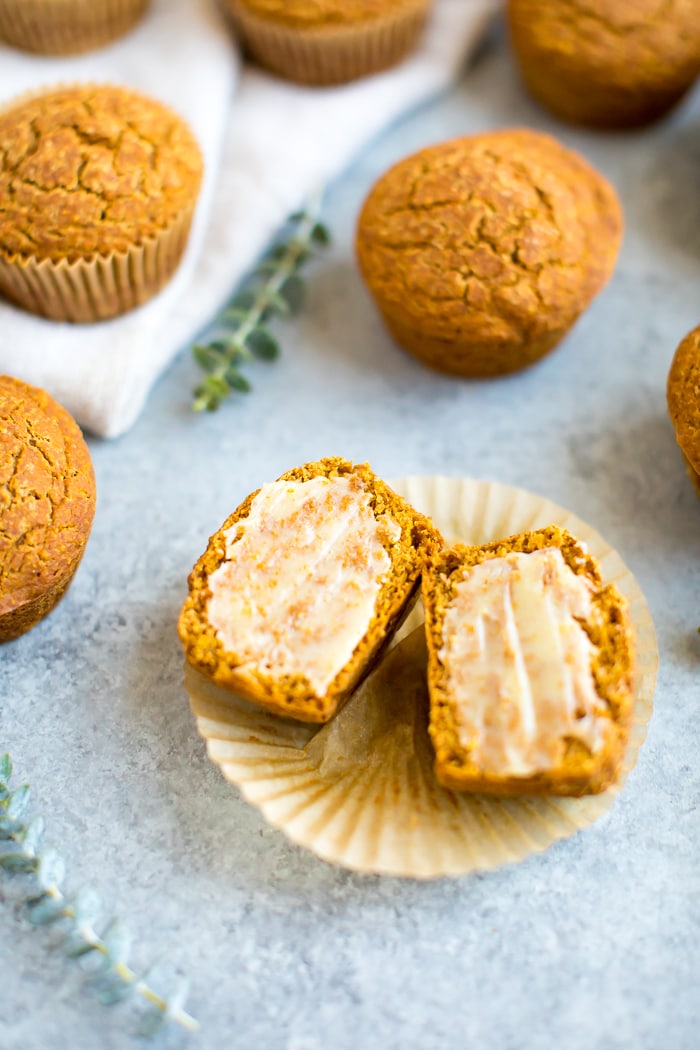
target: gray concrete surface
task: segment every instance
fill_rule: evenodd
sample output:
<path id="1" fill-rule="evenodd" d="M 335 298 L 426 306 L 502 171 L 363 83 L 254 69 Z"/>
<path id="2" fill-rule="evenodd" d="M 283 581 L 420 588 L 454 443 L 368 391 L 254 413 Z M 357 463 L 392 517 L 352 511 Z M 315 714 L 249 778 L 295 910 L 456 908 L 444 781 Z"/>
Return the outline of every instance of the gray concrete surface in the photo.
<path id="1" fill-rule="evenodd" d="M 189 1005 L 203 1025 L 197 1037 L 168 1033 L 156 1045 L 277 1050 L 436 1050 L 443 1047 L 507 1050 L 689 1050 L 698 1046 L 700 1017 L 699 797 L 700 617 L 700 505 L 687 480 L 665 412 L 665 378 L 676 343 L 700 318 L 700 95 L 664 125 L 631 135 L 597 135 L 557 125 L 522 94 L 503 45 L 496 45 L 452 92 L 402 123 L 366 152 L 329 195 L 327 214 L 336 245 L 310 275 L 308 308 L 300 321 L 284 328 L 284 360 L 254 369 L 255 393 L 203 419 L 190 416 L 187 398 L 198 376 L 185 352 L 155 389 L 140 423 L 118 443 L 91 442 L 100 494 L 94 534 L 69 597 L 46 622 L 0 652 L 0 746 L 10 749 L 68 863 L 68 885 L 91 882 L 137 936 L 132 960 L 143 966 L 156 954 L 192 979 Z M 662 660 L 654 717 L 640 759 L 612 813 L 589 830 L 521 864 L 481 876 L 423 884 L 355 875 L 326 865 L 268 828 L 207 759 L 183 694 L 181 653 L 174 626 L 188 571 L 212 531 L 247 492 L 291 465 L 328 453 L 369 460 L 384 476 L 436 472 L 496 479 L 543 493 L 588 520 L 622 553 L 646 592 L 657 624 Z M 628 229 L 619 267 L 610 285 L 559 351 L 527 374 L 487 384 L 432 376 L 388 341 L 355 270 L 351 250 L 354 219 L 367 188 L 389 163 L 420 146 L 458 133 L 523 123 L 555 132 L 597 164 L 620 188 Z M 52 933 L 30 929 L 15 906 L 19 880 L 0 880 L 0 1046 L 5 1050 L 119 1050 L 136 1045 L 130 1008 L 106 1011 L 82 985 L 78 967 L 50 948 Z"/>

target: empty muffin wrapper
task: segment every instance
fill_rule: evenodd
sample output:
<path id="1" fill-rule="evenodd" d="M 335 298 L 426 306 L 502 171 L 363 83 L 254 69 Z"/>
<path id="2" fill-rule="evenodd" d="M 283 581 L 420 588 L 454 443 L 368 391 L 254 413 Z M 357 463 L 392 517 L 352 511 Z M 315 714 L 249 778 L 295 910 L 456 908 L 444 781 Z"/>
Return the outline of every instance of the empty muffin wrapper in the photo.
<path id="1" fill-rule="evenodd" d="M 617 553 L 592 528 L 566 510 L 527 491 L 495 483 L 440 477 L 410 477 L 391 484 L 419 510 L 431 516 L 447 541 L 479 544 L 552 524 L 560 525 L 585 543 L 600 563 L 605 582 L 613 582 L 627 598 L 638 649 L 633 722 L 619 782 L 601 795 L 579 798 L 538 798 L 504 799 L 456 793 L 440 787 L 433 773 L 433 751 L 428 735 L 427 658 L 420 603 L 405 623 L 390 652 L 331 723 L 318 728 L 275 717 L 220 688 L 187 665 L 185 680 L 198 730 L 207 742 L 209 756 L 270 824 L 323 859 L 360 872 L 426 879 L 489 869 L 524 858 L 591 824 L 610 809 L 636 759 L 650 719 L 659 656 L 650 612 L 637 583 Z"/>

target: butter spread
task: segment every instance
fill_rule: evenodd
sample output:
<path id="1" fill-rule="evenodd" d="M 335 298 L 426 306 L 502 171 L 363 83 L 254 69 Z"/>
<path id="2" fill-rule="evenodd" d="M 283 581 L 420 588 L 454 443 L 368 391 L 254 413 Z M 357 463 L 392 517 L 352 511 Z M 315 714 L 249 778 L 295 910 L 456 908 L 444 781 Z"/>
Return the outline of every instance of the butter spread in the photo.
<path id="1" fill-rule="evenodd" d="M 443 628 L 443 645 L 439 655 L 446 669 L 446 688 L 453 710 L 461 745 L 470 752 L 470 759 L 482 772 L 523 776 L 550 769 L 562 760 L 566 737 L 578 740 L 594 753 L 603 746 L 609 721 L 599 716 L 606 706 L 597 694 L 591 668 L 592 658 L 596 651 L 579 621 L 591 617 L 591 583 L 568 568 L 558 548 L 548 548 L 528 554 L 513 553 L 475 565 L 455 587 L 455 596 L 446 610 Z"/>
<path id="2" fill-rule="evenodd" d="M 264 485 L 253 501 L 248 516 L 234 524 L 226 533 L 226 560 L 209 576 L 208 618 L 224 648 L 235 655 L 240 664 L 237 672 L 305 676 L 318 696 L 324 696 L 330 683 L 347 663 L 368 629 L 382 582 L 392 563 L 382 541 L 394 544 L 401 536 L 401 525 L 386 516 L 376 519 L 370 506 L 370 495 L 356 476 L 316 477 L 304 482 L 280 481 Z"/>

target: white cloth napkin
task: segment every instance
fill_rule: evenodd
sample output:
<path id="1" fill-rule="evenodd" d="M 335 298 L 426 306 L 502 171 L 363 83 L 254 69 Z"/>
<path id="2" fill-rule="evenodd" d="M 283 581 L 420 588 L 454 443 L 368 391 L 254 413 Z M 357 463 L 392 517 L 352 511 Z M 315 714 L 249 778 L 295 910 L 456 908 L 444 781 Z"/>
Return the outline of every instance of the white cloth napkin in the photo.
<path id="1" fill-rule="evenodd" d="M 154 0 L 146 20 L 123 41 L 91 55 L 67 59 L 32 57 L 0 45 L 0 104 L 30 88 L 70 81 L 108 81 L 132 86 L 166 102 L 187 120 L 203 148 L 206 175 L 186 255 L 175 277 L 159 296 L 138 310 L 112 321 L 82 327 L 38 319 L 0 299 L 0 371 L 47 389 L 92 433 L 111 438 L 123 433 L 134 423 L 156 378 L 171 359 L 210 320 L 286 218 L 312 190 L 339 174 L 361 147 L 394 119 L 445 87 L 454 79 L 499 0 L 438 0 L 433 20 L 420 51 L 392 71 L 349 85 L 325 89 L 302 89 L 240 63 L 232 39 L 212 0 Z"/>

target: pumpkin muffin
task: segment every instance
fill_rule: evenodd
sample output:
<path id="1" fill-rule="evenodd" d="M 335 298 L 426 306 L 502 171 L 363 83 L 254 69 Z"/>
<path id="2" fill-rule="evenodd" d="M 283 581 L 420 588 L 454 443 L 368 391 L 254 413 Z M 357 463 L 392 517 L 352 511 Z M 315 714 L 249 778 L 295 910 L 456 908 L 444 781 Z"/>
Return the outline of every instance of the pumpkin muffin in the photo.
<path id="1" fill-rule="evenodd" d="M 79 428 L 68 412 L 44 391 L 7 376 L 0 376 L 0 642 L 22 635 L 51 611 L 66 591 L 80 562 L 91 530 L 95 506 L 95 481 L 90 455 Z"/>
<path id="2" fill-rule="evenodd" d="M 325 723 L 350 695 L 377 660 L 416 599 L 424 561 L 439 548 L 442 539 L 429 520 L 412 509 L 365 465 L 354 465 L 340 458 L 330 458 L 296 468 L 249 496 L 214 535 L 189 577 L 189 595 L 180 614 L 179 632 L 189 664 L 216 683 L 273 712 L 311 723 Z"/>
<path id="3" fill-rule="evenodd" d="M 418 152 L 395 165 L 373 186 L 359 217 L 356 244 L 360 270 L 391 333 L 402 347 L 433 369 L 462 376 L 485 377 L 516 371 L 532 364 L 556 346 L 612 275 L 621 239 L 622 215 L 616 194 L 607 181 L 584 160 L 547 135 L 525 129 L 508 129 L 445 142 Z"/>
<path id="4" fill-rule="evenodd" d="M 13 46 L 27 51 L 44 54 L 63 55 L 85 52 L 104 46 L 128 32 L 142 17 L 150 0 L 0 0 L 0 39 Z"/>
<path id="5" fill-rule="evenodd" d="M 121 87 L 85 84 L 57 89 L 18 100 L 0 113 L 0 292 L 28 310 L 60 321 L 89 322 L 116 316 L 145 302 L 160 290 L 176 270 L 186 244 L 202 176 L 202 158 L 195 139 L 181 119 L 161 103 Z"/>
<path id="6" fill-rule="evenodd" d="M 604 128 L 622 128 L 642 125 L 665 115 L 685 94 L 700 74 L 700 6 L 697 0 L 573 0 L 510 0 L 508 10 L 511 39 L 524 79 L 532 95 L 558 116 L 574 123 Z"/>
<path id="7" fill-rule="evenodd" d="M 430 732 L 436 755 L 436 775 L 444 786 L 458 790 L 505 795 L 582 795 L 602 792 L 618 778 L 628 737 L 633 705 L 634 644 L 625 601 L 612 584 L 604 587 L 597 562 L 575 538 L 555 525 L 479 547 L 457 546 L 438 555 L 424 576 L 423 588 L 429 656 Z"/>
<path id="8" fill-rule="evenodd" d="M 235 27 L 253 57 L 262 65 L 283 78 L 305 84 L 322 86 L 347 82 L 391 67 L 407 56 L 416 46 L 433 0 L 225 0 Z"/>
<path id="9" fill-rule="evenodd" d="M 676 438 L 683 454 L 689 475 L 700 496 L 700 326 L 688 334 L 678 347 L 673 359 L 667 382 L 667 398 L 669 414 L 675 429 Z"/>

